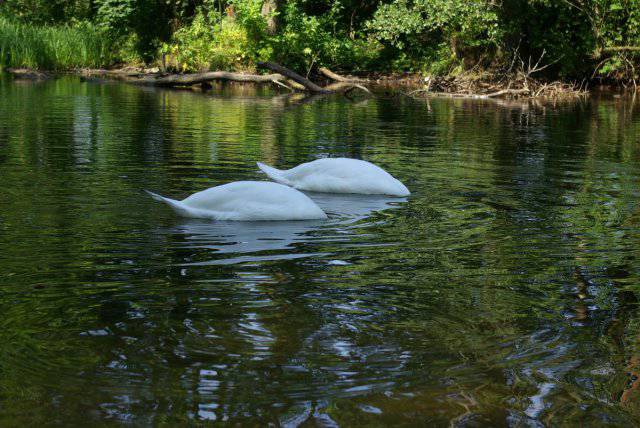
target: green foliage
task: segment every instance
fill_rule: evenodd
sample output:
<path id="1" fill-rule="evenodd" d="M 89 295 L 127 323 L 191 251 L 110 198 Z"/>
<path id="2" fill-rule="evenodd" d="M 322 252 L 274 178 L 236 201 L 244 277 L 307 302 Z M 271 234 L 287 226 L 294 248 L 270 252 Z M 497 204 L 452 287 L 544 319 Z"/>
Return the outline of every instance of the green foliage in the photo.
<path id="1" fill-rule="evenodd" d="M 396 0 L 392 3 L 381 5 L 368 25 L 372 35 L 383 43 L 387 43 L 404 54 L 405 62 L 409 57 L 432 64 L 431 71 L 439 74 L 449 72 L 461 58 L 479 58 L 482 53 L 496 51 L 500 44 L 502 33 L 499 26 L 498 11 L 492 2 L 481 0 L 418 0 L 411 2 L 407 0 Z"/>
<path id="2" fill-rule="evenodd" d="M 435 74 L 453 74 L 476 67 L 504 69 L 532 60 L 534 64 L 545 51 L 543 65 L 552 64 L 536 77 L 577 79 L 593 75 L 620 80 L 639 78 L 640 56 L 637 51 L 609 49 L 624 46 L 640 46 L 640 2 L 626 0 L 245 0 L 0 0 L 0 15 L 8 22 L 75 28 L 90 22 L 118 48 L 110 55 L 129 62 L 158 60 L 159 53 L 168 54 L 175 68 L 191 71 L 213 68 L 250 70 L 259 60 L 274 60 L 305 74 L 319 64 L 344 71 L 414 71 Z"/>
<path id="3" fill-rule="evenodd" d="M 0 15 L 19 21 L 39 25 L 57 23 L 66 23 L 86 20 L 91 18 L 93 12 L 92 1 L 88 0 L 2 0 L 0 3 Z"/>
<path id="4" fill-rule="evenodd" d="M 175 32 L 172 41 L 163 45 L 161 49 L 163 53 L 169 55 L 169 64 L 180 71 L 201 71 L 211 69 L 244 69 L 250 66 L 249 56 L 246 54 L 249 49 L 249 41 L 247 29 L 229 19 L 214 21 L 200 10 L 190 25 L 181 28 Z"/>
<path id="5" fill-rule="evenodd" d="M 636 1 L 614 0 L 595 0 L 597 7 L 594 7 L 590 15 L 594 36 L 598 40 L 596 49 L 604 49 L 619 46 L 640 46 L 640 2 Z M 640 55 L 627 52 L 619 51 L 605 57 L 596 72 L 603 76 L 609 76 L 619 79 L 638 79 L 640 75 L 636 69 L 639 65 Z"/>
<path id="6" fill-rule="evenodd" d="M 44 27 L 25 24 L 13 23 L 0 17 L 0 67 L 24 67 L 36 69 L 63 70 L 84 67 L 100 67 L 108 65 L 114 61 L 112 45 L 108 38 L 94 26 L 88 23 L 81 23 L 74 26 L 48 26 Z"/>
<path id="7" fill-rule="evenodd" d="M 96 16 L 96 22 L 98 22 L 101 27 L 114 34 L 121 34 L 127 31 L 133 21 L 136 10 L 136 4 L 135 0 L 98 0 L 97 3 L 98 4 Z"/>
<path id="8" fill-rule="evenodd" d="M 245 54 L 250 57 L 259 60 L 269 59 L 271 55 L 270 37 L 267 32 L 267 23 L 265 18 L 261 12 L 263 2 L 260 0 L 231 0 L 230 3 L 234 8 L 236 13 L 236 22 L 246 32 L 247 42 L 245 48 Z"/>
<path id="9" fill-rule="evenodd" d="M 302 71 L 307 71 L 313 64 L 331 66 L 339 69 L 356 70 L 365 68 L 373 63 L 382 49 L 382 45 L 375 40 L 362 37 L 352 37 L 336 28 L 336 23 L 340 21 L 340 16 L 343 12 L 339 1 L 334 3 L 326 12 L 318 16 L 307 15 L 304 11 L 304 1 L 292 1 L 287 3 L 282 13 L 284 24 L 278 34 L 272 39 L 274 59 Z"/>
<path id="10" fill-rule="evenodd" d="M 322 17 L 307 15 L 297 7 L 296 2 L 291 2 L 286 7 L 283 15 L 285 23 L 284 28 L 273 40 L 274 48 L 274 59 L 279 62 L 287 63 L 297 69 L 306 71 L 312 63 L 317 61 L 326 62 L 326 53 L 329 44 L 339 40 L 333 40 L 330 33 L 325 28 Z"/>
<path id="11" fill-rule="evenodd" d="M 159 44 L 163 41 L 168 40 L 171 34 L 170 23 L 175 16 L 175 9 L 171 1 L 149 0 L 95 0 L 97 7 L 95 21 L 113 37 L 121 37 L 132 33 L 136 35 L 136 42 L 135 51 L 147 60 L 152 60 Z"/>

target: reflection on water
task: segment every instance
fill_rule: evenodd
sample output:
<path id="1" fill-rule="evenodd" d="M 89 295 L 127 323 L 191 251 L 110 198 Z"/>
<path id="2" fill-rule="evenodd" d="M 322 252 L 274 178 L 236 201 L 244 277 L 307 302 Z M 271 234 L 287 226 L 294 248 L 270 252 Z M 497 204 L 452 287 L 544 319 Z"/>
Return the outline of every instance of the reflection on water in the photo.
<path id="1" fill-rule="evenodd" d="M 363 195 L 337 195 L 317 193 L 310 193 L 311 198 L 330 215 L 330 220 L 262 222 L 243 222 L 223 221 L 215 222 L 189 219 L 180 221 L 179 225 L 169 228 L 159 233 L 184 235 L 184 248 L 206 250 L 211 251 L 212 260 L 201 260 L 185 263 L 185 266 L 224 264 L 233 264 L 245 261 L 261 261 L 298 258 L 329 255 L 326 253 L 291 252 L 296 245 L 320 241 L 329 242 L 347 241 L 355 233 L 353 229 L 370 225 L 368 218 L 370 214 L 399 206 L 399 202 L 406 201 L 406 198 L 391 198 L 383 196 Z M 344 262 L 333 260 L 330 264 L 339 264 Z"/>
<path id="2" fill-rule="evenodd" d="M 605 97 L 558 105 L 455 100 L 417 101 L 399 98 L 352 101 L 339 96 L 304 99 L 243 86 L 215 91 L 212 95 L 110 84 L 79 83 L 71 78 L 23 85 L 0 80 L 0 425 L 115 423 L 183 425 L 213 421 L 257 425 L 405 425 L 462 426 L 633 425 L 640 419 L 640 344 L 637 293 L 640 239 L 640 116 L 635 99 Z M 323 156 L 357 157 L 376 162 L 406 183 L 413 193 L 407 198 L 353 195 L 308 194 L 329 214 L 329 220 L 305 222 L 216 222 L 182 219 L 144 195 L 144 187 L 178 197 L 233 180 L 262 180 L 254 161 L 285 168 Z"/>

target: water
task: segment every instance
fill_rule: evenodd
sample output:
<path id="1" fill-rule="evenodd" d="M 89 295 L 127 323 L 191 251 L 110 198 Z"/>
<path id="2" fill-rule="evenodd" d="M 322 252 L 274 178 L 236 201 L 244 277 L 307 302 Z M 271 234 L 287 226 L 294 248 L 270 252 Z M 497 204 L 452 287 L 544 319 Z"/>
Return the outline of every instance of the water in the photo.
<path id="1" fill-rule="evenodd" d="M 401 97 L 351 100 L 340 96 L 305 99 L 245 87 L 207 94 L 80 82 L 69 78 L 42 83 L 0 83 L 0 426 L 114 423 L 173 425 L 226 421 L 248 425 L 316 426 L 389 425 L 473 426 L 628 425 L 640 420 L 640 316 L 636 299 L 640 268 L 640 110 L 633 99 L 605 96 L 557 106 L 457 100 L 414 101 Z M 414 192 L 407 198 L 310 194 L 331 215 L 328 221 L 265 223 L 212 222 L 182 219 L 143 193 L 144 188 L 177 198 L 231 180 L 266 179 L 256 169 L 255 160 L 285 168 L 323 156 L 348 156 L 374 161 L 403 181 Z"/>

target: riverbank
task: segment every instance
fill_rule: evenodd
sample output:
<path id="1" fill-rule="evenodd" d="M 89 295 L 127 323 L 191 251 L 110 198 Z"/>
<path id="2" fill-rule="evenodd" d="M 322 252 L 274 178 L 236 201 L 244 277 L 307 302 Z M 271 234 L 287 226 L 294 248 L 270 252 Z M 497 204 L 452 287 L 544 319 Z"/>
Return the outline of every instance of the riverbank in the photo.
<path id="1" fill-rule="evenodd" d="M 633 87 L 640 78 L 640 38 L 636 30 L 640 5 L 627 2 L 581 8 L 571 3 L 524 1 L 517 9 L 490 1 L 454 2 L 437 1 L 431 2 L 375 1 L 360 5 L 331 2 L 307 2 L 288 4 L 272 0 L 240 0 L 206 3 L 198 7 L 159 2 L 128 2 L 126 7 L 112 2 L 70 2 L 64 7 L 49 7 L 45 1 L 34 5 L 23 0 L 12 0 L 0 3 L 0 67 L 28 68 L 59 71 L 83 68 L 106 68 L 131 64 L 155 66 L 177 73 L 199 73 L 209 70 L 255 73 L 259 61 L 275 61 L 309 78 L 322 65 L 335 70 L 377 80 L 374 76 L 410 71 L 418 82 L 413 96 L 445 92 L 449 96 L 552 96 L 579 93 L 595 83 L 612 82 Z M 384 81 L 399 80 L 385 75 Z"/>
<path id="2" fill-rule="evenodd" d="M 183 74 L 162 72 L 159 68 L 129 67 L 113 69 L 83 69 L 64 71 L 42 71 L 25 68 L 4 70 L 15 78 L 25 80 L 43 80 L 55 78 L 61 75 L 76 75 L 86 81 L 116 80 L 134 84 L 163 87 L 187 87 L 201 91 L 210 90 L 212 82 L 232 82 L 246 84 L 262 84 L 273 85 L 279 89 L 291 91 L 304 91 L 314 93 L 349 92 L 355 89 L 370 93 L 369 88 L 381 89 L 416 98 L 431 97 L 478 98 L 505 98 L 518 99 L 578 97 L 588 95 L 591 89 L 599 86 L 586 81 L 578 82 L 547 81 L 532 77 L 533 72 L 495 73 L 464 73 L 453 76 L 427 76 L 417 73 L 362 73 L 358 75 L 341 75 L 323 67 L 319 68 L 313 76 L 314 82 L 278 64 L 269 63 L 279 71 L 266 74 L 241 73 L 228 71 L 216 71 Z"/>
<path id="3" fill-rule="evenodd" d="M 442 58 L 424 58 L 423 72 L 396 72 L 362 71 L 365 64 L 350 64 L 346 70 L 359 69 L 354 75 L 341 75 L 318 65 L 319 57 L 312 57 L 304 66 L 288 57 L 286 63 L 301 74 L 277 64 L 281 69 L 269 69 L 265 75 L 260 73 L 261 64 L 255 52 L 237 40 L 210 40 L 191 49 L 188 45 L 161 50 L 162 54 L 155 52 L 148 66 L 140 66 L 145 62 L 125 43 L 118 43 L 99 27 L 89 23 L 73 26 L 36 26 L 20 24 L 0 18 L 0 71 L 4 68 L 18 79 L 43 80 L 62 74 L 75 74 L 86 80 L 113 79 L 135 84 L 168 87 L 188 87 L 205 91 L 211 89 L 211 82 L 218 81 L 273 85 L 282 90 L 317 93 L 350 92 L 355 89 L 367 93 L 370 86 L 417 98 L 429 97 L 502 98 L 518 99 L 579 97 L 589 93 L 589 88 L 602 84 L 604 78 L 594 71 L 591 77 L 580 80 L 554 79 L 555 73 L 548 74 L 549 67 L 557 66 L 558 60 L 548 61 L 545 49 L 535 61 L 530 57 L 525 61 L 516 48 L 509 65 L 504 60 L 483 65 L 480 61 L 468 69 L 463 66 L 468 60 L 463 56 L 458 59 L 461 63 L 445 72 L 433 72 Z M 234 60 L 209 63 L 204 61 L 193 63 L 184 56 L 189 52 L 196 57 L 207 58 L 215 53 L 207 51 L 214 45 L 233 42 Z M 608 76 L 607 81 L 624 88 L 629 86 L 636 90 L 634 72 Z M 392 69 L 399 66 L 392 61 L 368 65 L 371 71 L 382 67 Z M 236 28 L 239 24 L 228 16 L 222 28 Z M 332 61 L 335 67 L 344 70 L 339 61 Z M 120 68 L 112 67 L 113 64 L 120 64 Z M 217 69 L 218 71 L 195 71 Z M 291 78 L 292 73 L 298 77 Z"/>

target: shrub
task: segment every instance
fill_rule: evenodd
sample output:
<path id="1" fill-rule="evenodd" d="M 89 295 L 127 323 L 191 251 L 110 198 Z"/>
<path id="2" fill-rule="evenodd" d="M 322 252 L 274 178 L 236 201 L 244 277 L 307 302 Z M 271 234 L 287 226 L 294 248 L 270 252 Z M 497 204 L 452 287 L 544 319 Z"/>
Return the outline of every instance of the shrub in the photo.
<path id="1" fill-rule="evenodd" d="M 383 47 L 378 41 L 374 39 L 336 31 L 336 24 L 340 10 L 340 2 L 335 2 L 331 8 L 324 14 L 317 16 L 307 14 L 296 1 L 288 2 L 282 13 L 282 27 L 276 36 L 271 38 L 272 54 L 273 59 L 301 72 L 306 72 L 314 65 L 323 65 L 344 70 L 355 70 L 366 69 L 377 60 Z"/>
<path id="2" fill-rule="evenodd" d="M 418 0 L 411 2 L 404 0 L 395 0 L 394 2 L 380 5 L 373 18 L 367 24 L 367 28 L 376 39 L 393 47 L 399 52 L 399 59 L 407 66 L 414 68 L 429 68 L 432 73 L 440 74 L 450 72 L 465 59 L 471 62 L 478 61 L 484 52 L 497 51 L 502 40 L 502 33 L 499 25 L 498 8 L 486 0 Z"/>
<path id="3" fill-rule="evenodd" d="M 227 18 L 215 20 L 200 10 L 190 24 L 179 29 L 174 33 L 172 41 L 162 46 L 162 53 L 169 54 L 171 66 L 181 71 L 203 71 L 211 69 L 234 70 L 251 68 L 252 59 L 248 53 L 248 38 L 246 29 L 237 23 Z"/>

